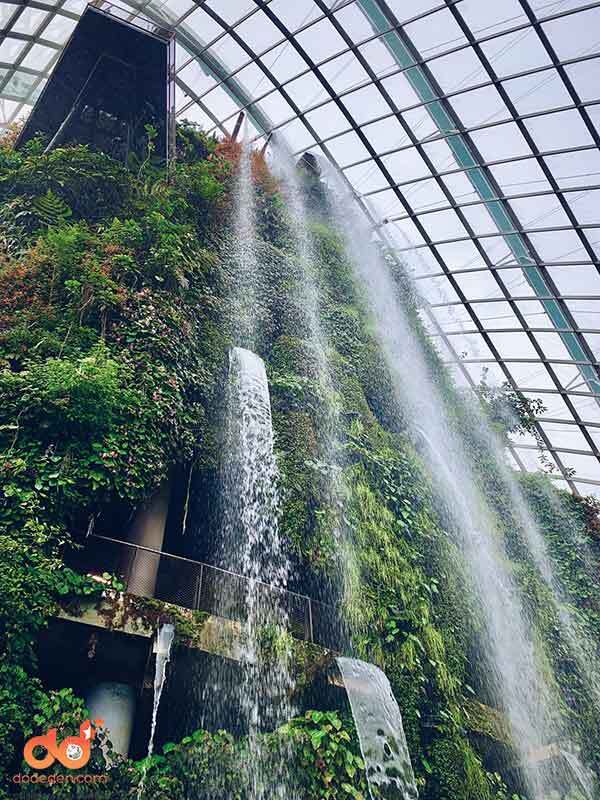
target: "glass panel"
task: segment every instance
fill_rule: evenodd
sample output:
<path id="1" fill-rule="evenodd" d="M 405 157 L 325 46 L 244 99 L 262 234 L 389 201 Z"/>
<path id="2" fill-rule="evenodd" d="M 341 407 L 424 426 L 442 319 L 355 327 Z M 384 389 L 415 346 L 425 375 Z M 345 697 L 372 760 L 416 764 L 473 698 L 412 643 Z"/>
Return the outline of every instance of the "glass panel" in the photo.
<path id="1" fill-rule="evenodd" d="M 548 55 L 536 32 L 530 28 L 503 36 L 482 44 L 482 48 L 486 55 L 493 65 L 496 74 L 500 77 L 504 77 L 551 63 Z"/>
<path id="2" fill-rule="evenodd" d="M 36 76 L 17 71 L 9 80 L 2 91 L 9 96 L 19 99 L 24 99 L 28 97 L 33 87 L 36 83 L 38 79 Z"/>
<path id="3" fill-rule="evenodd" d="M 269 5 L 270 9 L 289 31 L 293 32 L 320 16 L 319 10 L 315 3 L 310 0 L 294 0 L 294 3 L 289 0 L 274 0 Z"/>
<path id="4" fill-rule="evenodd" d="M 391 118 L 363 126 L 363 131 L 371 143 L 378 153 L 401 146 L 409 141 L 407 136 L 397 119 Z"/>
<path id="5" fill-rule="evenodd" d="M 252 0 L 228 0 L 227 4 L 217 0 L 208 0 L 206 5 L 211 8 L 224 19 L 228 25 L 232 25 L 238 21 L 249 12 L 258 8 Z"/>
<path id="6" fill-rule="evenodd" d="M 468 48 L 431 60 L 428 65 L 437 82 L 445 93 L 454 91 L 459 88 L 467 88 L 481 82 L 486 79 L 486 73 L 480 60 L 472 49 Z"/>
<path id="7" fill-rule="evenodd" d="M 486 34 L 515 26 L 527 20 L 518 0 L 504 0 L 500 3 L 484 4 L 477 0 L 465 0 L 460 5 L 460 13 L 474 33 L 481 31 Z"/>
<path id="8" fill-rule="evenodd" d="M 456 96 L 451 99 L 451 104 L 464 126 L 469 127 L 500 119 L 505 119 L 510 117 L 508 110 L 495 87 L 487 87 Z"/>
<path id="9" fill-rule="evenodd" d="M 568 265 L 570 266 L 548 267 L 548 273 L 560 292 L 564 294 L 591 294 L 600 295 L 600 276 L 596 268 L 591 265 Z M 597 327 L 600 327 L 600 319 Z"/>
<path id="10" fill-rule="evenodd" d="M 478 272 L 471 274 L 462 273 L 455 276 L 457 282 L 465 294 L 468 300 L 471 299 L 489 297 L 496 297 L 501 298 L 502 294 L 499 286 L 491 273 L 487 272 Z"/>
<path id="11" fill-rule="evenodd" d="M 448 49 L 448 41 L 455 45 L 467 41 L 459 26 L 448 10 L 444 10 L 409 24 L 404 29 L 423 58 Z"/>
<path id="12" fill-rule="evenodd" d="M 53 59 L 58 57 L 57 51 L 51 48 L 36 43 L 31 48 L 27 54 L 23 59 L 21 63 L 22 66 L 30 69 L 34 69 L 42 72 L 46 70 Z"/>
<path id="13" fill-rule="evenodd" d="M 199 41 L 208 44 L 223 33 L 223 27 L 217 23 L 214 19 L 205 12 L 200 9 L 198 9 L 185 19 L 183 26 L 184 31 L 188 30 L 195 34 L 199 39 Z"/>
<path id="14" fill-rule="evenodd" d="M 298 75 L 308 69 L 308 65 L 298 52 L 287 43 L 285 43 L 273 49 L 264 59 L 264 63 L 279 81 L 283 83 Z"/>
<path id="15" fill-rule="evenodd" d="M 572 100 L 562 80 L 555 69 L 553 69 L 507 81 L 503 85 L 515 106 L 518 114 L 523 115 L 572 104 Z"/>
<path id="16" fill-rule="evenodd" d="M 0 61 L 10 64 L 18 59 L 19 56 L 24 50 L 26 43 L 20 40 L 14 39 L 8 35 L 0 44 Z"/>
<path id="17" fill-rule="evenodd" d="M 322 73 L 335 91 L 339 93 L 370 81 L 367 73 L 360 64 L 355 56 L 351 53 L 347 53 L 339 56 L 323 65 L 320 69 Z"/>
<path id="18" fill-rule="evenodd" d="M 359 125 L 381 116 L 390 114 L 391 110 L 389 105 L 384 99 L 379 91 L 375 86 L 371 85 L 350 94 L 344 96 L 343 101 L 345 106 Z"/>
<path id="19" fill-rule="evenodd" d="M 281 33 L 278 29 L 269 19 L 264 13 L 260 12 L 253 15 L 236 27 L 236 32 L 243 40 L 246 44 L 250 46 L 255 53 L 261 53 L 275 44 L 280 43 L 283 37 Z"/>
<path id="20" fill-rule="evenodd" d="M 568 65 L 565 69 L 578 94 L 583 101 L 598 99 L 598 88 L 600 85 L 600 58 L 594 58 L 576 64 Z"/>
<path id="21" fill-rule="evenodd" d="M 306 51 L 307 55 L 315 62 L 329 55 L 333 55 L 347 49 L 343 40 L 329 20 L 325 19 L 312 26 L 308 29 L 297 34 L 297 40 Z"/>
<path id="22" fill-rule="evenodd" d="M 49 14 L 41 10 L 30 8 L 25 8 L 11 28 L 13 32 L 31 35 L 38 30 L 45 20 L 49 19 Z"/>
<path id="23" fill-rule="evenodd" d="M 358 159 L 369 157 L 369 153 L 360 140 L 356 133 L 350 132 L 329 141 L 327 147 L 337 162 L 341 167 Z"/>
<path id="24" fill-rule="evenodd" d="M 525 121 L 526 126 L 533 138 L 539 150 L 550 150 L 589 144 L 593 141 L 579 113 L 573 110 L 543 116 Z"/>
<path id="25" fill-rule="evenodd" d="M 63 44 L 71 34 L 76 25 L 76 20 L 56 14 L 45 28 L 43 33 L 44 39 L 61 44 Z"/>
<path id="26" fill-rule="evenodd" d="M 570 59 L 598 49 L 598 30 L 600 30 L 600 8 L 593 8 L 587 11 L 557 19 L 543 24 L 543 29 L 548 36 L 558 56 L 562 60 Z"/>
<path id="27" fill-rule="evenodd" d="M 364 40 L 373 36 L 373 29 L 365 16 L 354 2 L 335 13 L 336 19 L 343 25 L 344 29 L 352 39 L 354 43 L 359 43 Z"/>
<path id="28" fill-rule="evenodd" d="M 475 132 L 471 134 L 473 141 L 485 160 L 497 160 L 531 153 L 531 151 L 515 123 L 507 123 L 490 129 Z"/>

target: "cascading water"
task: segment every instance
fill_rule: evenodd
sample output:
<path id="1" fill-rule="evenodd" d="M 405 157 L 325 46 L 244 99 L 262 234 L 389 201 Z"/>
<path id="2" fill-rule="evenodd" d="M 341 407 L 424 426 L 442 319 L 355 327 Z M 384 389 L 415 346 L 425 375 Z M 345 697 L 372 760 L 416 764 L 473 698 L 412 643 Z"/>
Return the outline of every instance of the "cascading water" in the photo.
<path id="1" fill-rule="evenodd" d="M 344 190 L 332 193 L 332 205 L 337 222 L 347 241 L 347 251 L 358 282 L 364 288 L 377 333 L 392 379 L 397 401 L 415 440 L 425 432 L 428 445 L 422 451 L 436 489 L 449 517 L 453 520 L 456 540 L 461 551 L 466 574 L 482 612 L 486 630 L 484 648 L 496 703 L 505 713 L 513 733 L 514 745 L 522 765 L 526 765 L 531 754 L 541 746 L 564 740 L 564 732 L 560 723 L 555 686 L 549 683 L 534 644 L 534 635 L 526 616 L 521 596 L 510 572 L 500 532 L 492 511 L 481 492 L 463 441 L 453 425 L 435 376 L 430 369 L 421 343 L 397 294 L 398 290 L 388 265 L 371 241 L 371 234 Z M 576 786 L 571 771 L 565 766 L 552 770 L 523 770 L 532 799 L 541 800 L 556 791 L 563 795 Z M 585 788 L 586 797 L 591 798 L 593 791 L 589 780 Z"/>
<path id="2" fill-rule="evenodd" d="M 321 322 L 320 299 L 316 268 L 318 257 L 313 239 L 310 232 L 307 211 L 295 164 L 285 151 L 275 149 L 277 159 L 274 165 L 281 178 L 282 189 L 289 213 L 289 221 L 300 263 L 301 274 L 297 283 L 297 301 L 299 308 L 305 319 L 308 336 L 314 355 L 316 375 L 320 390 L 326 399 L 324 406 L 325 418 L 320 421 L 324 455 L 331 469 L 330 487 L 332 496 L 339 498 L 342 493 L 339 486 L 341 478 L 341 440 L 339 415 L 340 409 L 335 394 L 328 355 L 329 343 Z"/>
<path id="3" fill-rule="evenodd" d="M 272 755 L 264 751 L 261 735 L 293 716 L 290 700 L 292 683 L 285 656 L 265 657 L 262 646 L 265 637 L 281 635 L 288 622 L 284 590 L 288 582 L 289 560 L 279 536 L 280 507 L 268 381 L 263 360 L 245 347 L 235 347 L 230 351 L 220 483 L 220 518 L 218 536 L 217 566 L 244 577 L 237 585 L 227 581 L 217 599 L 223 615 L 235 619 L 244 618 L 242 659 L 237 677 L 227 682 L 217 664 L 213 667 L 204 687 L 203 702 L 213 710 L 213 718 L 221 719 L 234 708 L 238 710 L 237 726 L 248 735 L 248 758 L 244 765 L 250 797 L 256 800 L 265 797 L 290 798 L 287 759 L 282 755 L 274 766 Z M 224 254 L 231 271 L 231 321 L 236 341 L 254 347 L 260 332 L 257 311 L 259 273 L 258 268 L 255 197 L 252 175 L 252 153 L 245 137 L 241 152 L 233 218 Z"/>
<path id="4" fill-rule="evenodd" d="M 287 778 L 283 759 L 273 788 L 273 774 L 265 774 L 267 757 L 261 748 L 260 732 L 272 729 L 292 715 L 289 697 L 292 685 L 285 660 L 264 658 L 260 651 L 261 636 L 268 630 L 281 631 L 287 627 L 288 618 L 283 591 L 287 585 L 289 562 L 279 537 L 278 524 L 279 516 L 278 475 L 273 449 L 273 434 L 268 383 L 263 361 L 253 353 L 240 347 L 231 350 L 227 404 L 226 439 L 222 477 L 223 521 L 221 531 L 222 567 L 243 575 L 248 579 L 242 600 L 245 606 L 246 620 L 242 680 L 238 687 L 239 706 L 249 737 L 249 757 L 247 766 L 252 798 L 287 797 Z"/>
<path id="5" fill-rule="evenodd" d="M 515 527 L 519 532 L 532 561 L 550 593 L 564 637 L 595 706 L 600 708 L 600 674 L 598 660 L 598 645 L 594 643 L 583 623 L 575 614 L 570 604 L 570 599 L 556 571 L 543 536 L 504 457 L 502 445 L 496 433 L 489 429 L 478 410 L 473 409 L 479 421 L 477 431 L 484 444 L 487 453 L 491 455 L 497 476 L 501 479 L 505 494 L 509 498 Z M 549 491 L 546 496 L 549 504 L 553 504 L 553 499 Z"/>
<path id="6" fill-rule="evenodd" d="M 161 626 L 157 633 L 156 644 L 156 654 L 153 707 L 150 737 L 149 737 L 146 766 L 144 766 L 137 793 L 138 800 L 143 797 L 147 765 L 148 762 L 152 756 L 154 748 L 154 740 L 156 729 L 159 705 L 166 678 L 166 668 L 170 658 L 172 643 L 174 638 L 175 630 L 173 625 L 168 623 Z"/>
<path id="7" fill-rule="evenodd" d="M 229 377 L 226 402 L 225 447 L 222 475 L 223 518 L 221 536 L 221 567 L 282 588 L 286 587 L 289 565 L 283 552 L 278 533 L 279 499 L 277 486 L 278 476 L 273 449 L 273 434 L 268 383 L 264 363 L 258 356 L 246 349 L 234 347 L 229 354 Z"/>
<path id="8" fill-rule="evenodd" d="M 314 368 L 319 396 L 322 401 L 318 424 L 320 443 L 320 458 L 322 470 L 325 474 L 325 505 L 334 511 L 330 524 L 336 545 L 337 571 L 336 586 L 332 593 L 343 596 L 345 609 L 352 610 L 356 605 L 353 599 L 357 595 L 359 580 L 349 533 L 344 523 L 344 508 L 347 492 L 343 476 L 343 465 L 342 430 L 339 399 L 335 390 L 329 356 L 330 344 L 322 323 L 321 301 L 317 271 L 319 257 L 311 231 L 303 188 L 299 179 L 297 166 L 283 144 L 276 138 L 273 148 L 275 172 L 280 179 L 282 192 L 286 201 L 291 234 L 299 260 L 300 274 L 297 284 L 297 303 L 303 318 L 314 359 Z M 336 638 L 348 638 L 340 630 Z M 343 626 L 342 619 L 331 623 Z"/>
<path id="9" fill-rule="evenodd" d="M 224 257 L 229 266 L 231 277 L 230 301 L 231 305 L 230 319 L 234 327 L 236 340 L 241 346 L 256 347 L 258 262 L 256 226 L 256 201 L 252 173 L 252 151 L 245 126 L 243 140 L 241 146 L 237 179 L 235 189 L 233 215 L 224 244 Z"/>
<path id="10" fill-rule="evenodd" d="M 341 672 L 358 734 L 371 794 L 373 798 L 373 785 L 379 789 L 379 796 L 401 800 L 416 800 L 418 795 L 403 726 L 401 713 L 386 676 L 377 666 L 356 659 L 338 657 L 336 661 Z"/>
<path id="11" fill-rule="evenodd" d="M 472 433 L 491 462 L 496 478 L 501 484 L 504 496 L 510 499 L 511 521 L 512 528 L 519 533 L 531 560 L 549 591 L 565 639 L 592 701 L 600 709 L 600 669 L 598 648 L 580 616 L 575 613 L 570 605 L 571 599 L 557 574 L 542 533 L 533 516 L 513 471 L 507 464 L 504 445 L 496 431 L 491 428 L 477 404 L 473 404 L 469 411 L 476 423 Z M 573 551 L 582 556 L 592 581 L 594 577 L 590 554 L 585 541 L 572 542 Z M 546 490 L 544 500 L 553 510 L 555 515 L 561 514 L 560 507 L 553 492 Z M 438 286 L 439 301 L 446 301 L 450 298 Z M 409 246 L 408 238 L 404 237 Z"/>

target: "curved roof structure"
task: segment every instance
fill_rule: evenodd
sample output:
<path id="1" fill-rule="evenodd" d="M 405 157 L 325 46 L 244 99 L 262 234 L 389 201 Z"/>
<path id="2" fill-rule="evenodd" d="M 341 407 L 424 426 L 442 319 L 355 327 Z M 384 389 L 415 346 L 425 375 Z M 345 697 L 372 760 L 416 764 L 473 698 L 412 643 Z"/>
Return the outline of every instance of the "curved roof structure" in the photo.
<path id="1" fill-rule="evenodd" d="M 130 21 L 143 18 L 177 33 L 177 113 L 211 131 L 232 132 L 240 108 L 246 111 L 257 141 L 278 130 L 296 154 L 310 149 L 339 168 L 379 234 L 396 248 L 412 270 L 424 300 L 423 318 L 458 380 L 469 385 L 508 382 L 529 397 L 542 399 L 546 408 L 536 423 L 560 482 L 581 493 L 600 492 L 600 3 L 577 0 L 222 0 L 100 0 L 93 4 Z M 0 121 L 4 126 L 26 114 L 36 99 L 86 4 L 80 0 L 1 0 Z M 538 469 L 536 439 L 525 436 L 515 439 L 511 454 L 520 468 Z"/>

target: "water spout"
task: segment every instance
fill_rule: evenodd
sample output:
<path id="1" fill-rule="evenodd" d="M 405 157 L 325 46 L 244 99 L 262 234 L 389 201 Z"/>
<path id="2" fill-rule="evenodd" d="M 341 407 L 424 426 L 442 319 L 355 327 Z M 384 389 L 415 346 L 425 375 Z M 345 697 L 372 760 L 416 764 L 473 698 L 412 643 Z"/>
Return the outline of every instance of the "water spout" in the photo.
<path id="1" fill-rule="evenodd" d="M 157 633 L 156 644 L 156 656 L 153 707 L 150 737 L 149 738 L 147 756 L 144 765 L 137 793 L 138 800 L 143 797 L 147 769 L 154 750 L 154 743 L 159 705 L 166 678 L 166 668 L 170 658 L 172 644 L 175 632 L 174 626 L 168 623 L 161 626 Z"/>
<path id="2" fill-rule="evenodd" d="M 383 796 L 398 797 L 404 800 L 416 800 L 418 794 L 403 726 L 401 713 L 386 676 L 377 666 L 359 660 L 338 656 L 337 661 L 349 699 L 359 739 L 371 795 L 374 800 L 373 786 L 377 787 Z"/>

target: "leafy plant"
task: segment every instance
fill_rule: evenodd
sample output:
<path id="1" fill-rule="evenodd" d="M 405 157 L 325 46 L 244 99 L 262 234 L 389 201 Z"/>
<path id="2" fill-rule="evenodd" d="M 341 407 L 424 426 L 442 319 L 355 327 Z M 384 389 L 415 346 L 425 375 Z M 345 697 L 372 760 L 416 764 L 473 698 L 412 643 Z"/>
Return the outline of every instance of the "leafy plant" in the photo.
<path id="1" fill-rule="evenodd" d="M 32 203 L 32 208 L 40 223 L 47 226 L 60 225 L 67 221 L 72 215 L 72 211 L 65 201 L 59 197 L 49 188 L 44 195 L 33 198 Z"/>
<path id="2" fill-rule="evenodd" d="M 365 772 L 365 765 L 358 751 L 357 743 L 351 734 L 353 726 L 341 718 L 336 711 L 307 711 L 304 716 L 292 720 L 280 729 L 281 734 L 290 736 L 298 748 L 302 781 L 309 797 L 320 798 L 327 800 L 335 798 L 354 798 L 354 800 L 364 800 L 369 796 Z"/>

